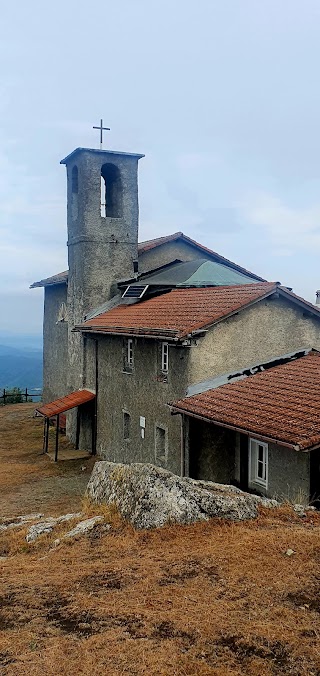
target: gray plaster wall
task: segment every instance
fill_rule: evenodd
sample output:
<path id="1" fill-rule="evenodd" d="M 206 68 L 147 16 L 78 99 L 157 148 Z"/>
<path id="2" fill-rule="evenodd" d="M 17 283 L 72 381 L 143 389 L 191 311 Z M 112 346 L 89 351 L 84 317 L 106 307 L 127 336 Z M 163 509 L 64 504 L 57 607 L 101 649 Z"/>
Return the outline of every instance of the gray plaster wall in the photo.
<path id="1" fill-rule="evenodd" d="M 313 347 L 320 350 L 320 321 L 310 316 L 305 317 L 302 310 L 286 300 L 279 298 L 263 300 L 210 328 L 205 336 L 197 340 L 197 346 L 190 349 L 188 379 L 190 384 L 198 383 L 209 378 L 237 370 L 274 357 L 282 355 L 303 347 Z"/>
<path id="2" fill-rule="evenodd" d="M 44 317 L 43 336 L 43 402 L 46 403 L 65 395 L 67 391 L 68 351 L 68 322 L 57 322 L 59 310 L 62 303 L 67 303 L 67 288 L 65 284 L 51 286 L 45 287 Z"/>
<path id="3" fill-rule="evenodd" d="M 189 471 L 192 478 L 209 480 L 221 483 L 234 483 L 239 484 L 240 476 L 239 433 L 189 417 Z M 305 504 L 309 503 L 310 483 L 310 457 L 308 453 L 299 452 L 273 443 L 268 443 L 268 484 L 267 489 L 251 480 L 249 475 L 249 489 L 259 494 L 282 501 L 288 500 L 292 503 L 300 503 Z"/>
<path id="4" fill-rule="evenodd" d="M 192 245 L 187 243 L 182 240 L 168 242 L 149 250 L 139 252 L 139 272 L 142 273 L 159 267 L 167 264 L 175 260 L 188 261 L 201 258 L 212 260 L 212 255 L 203 251 Z"/>
<path id="5" fill-rule="evenodd" d="M 98 339 L 99 368 L 97 450 L 98 454 L 111 461 L 122 462 L 149 462 L 166 467 L 176 474 L 180 473 L 181 428 L 179 416 L 171 416 L 167 402 L 184 394 L 187 386 L 186 351 L 182 348 L 169 346 L 169 372 L 167 378 L 161 374 L 160 353 L 160 343 L 155 340 L 134 339 L 134 367 L 131 374 L 124 372 L 124 352 L 127 340 L 120 337 L 105 336 Z M 166 431 L 166 442 L 165 457 L 161 459 L 155 455 L 155 443 L 156 425 Z M 125 441 L 123 431 L 123 412 L 130 414 L 130 438 Z M 93 379 L 94 366 L 92 361 L 86 365 L 87 382 Z M 141 436 L 140 415 L 145 419 L 145 439 Z"/>
<path id="6" fill-rule="evenodd" d="M 309 502 L 310 486 L 310 457 L 308 453 L 293 450 L 273 443 L 268 443 L 268 485 L 267 490 L 251 481 L 249 476 L 249 488 L 263 494 L 269 497 L 279 499 L 280 501 L 287 500 L 293 503 L 305 504 Z"/>

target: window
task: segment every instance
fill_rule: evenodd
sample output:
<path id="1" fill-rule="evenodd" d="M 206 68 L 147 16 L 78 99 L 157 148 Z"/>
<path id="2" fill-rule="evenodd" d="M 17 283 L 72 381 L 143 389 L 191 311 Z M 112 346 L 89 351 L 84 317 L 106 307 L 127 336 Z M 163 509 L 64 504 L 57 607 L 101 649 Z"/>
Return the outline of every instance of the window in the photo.
<path id="1" fill-rule="evenodd" d="M 119 169 L 114 164 L 105 163 L 101 169 L 101 217 L 122 218 L 122 184 Z"/>
<path id="2" fill-rule="evenodd" d="M 129 413 L 125 411 L 123 411 L 123 438 L 127 440 L 130 438 L 130 431 L 131 417 Z"/>
<path id="3" fill-rule="evenodd" d="M 127 342 L 127 365 L 132 368 L 133 366 L 133 339 L 128 339 Z"/>
<path id="4" fill-rule="evenodd" d="M 162 462 L 166 461 L 167 447 L 167 432 L 165 428 L 156 425 L 155 430 L 155 458 L 156 462 Z"/>
<path id="5" fill-rule="evenodd" d="M 254 439 L 250 439 L 249 454 L 249 470 L 250 482 L 259 484 L 267 489 L 268 481 L 268 444 Z"/>
<path id="6" fill-rule="evenodd" d="M 169 347 L 168 343 L 162 343 L 161 352 L 161 368 L 162 372 L 167 373 L 168 373 L 169 361 Z"/>

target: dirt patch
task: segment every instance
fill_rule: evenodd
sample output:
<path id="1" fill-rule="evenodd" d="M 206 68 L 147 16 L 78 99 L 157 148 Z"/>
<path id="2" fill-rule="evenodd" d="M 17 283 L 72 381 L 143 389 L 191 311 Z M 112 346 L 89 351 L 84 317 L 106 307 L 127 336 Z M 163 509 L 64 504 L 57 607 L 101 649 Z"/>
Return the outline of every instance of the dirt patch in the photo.
<path id="1" fill-rule="evenodd" d="M 306 587 L 295 592 L 292 592 L 287 595 L 287 599 L 293 604 L 298 607 L 306 609 L 320 613 L 320 579 L 315 578 L 313 582 Z"/>
<path id="2" fill-rule="evenodd" d="M 186 559 L 182 561 L 171 562 L 170 566 L 164 567 L 164 575 L 160 578 L 159 583 L 160 586 L 164 586 L 177 583 L 182 583 L 189 579 L 197 578 L 201 575 L 207 576 L 210 580 L 215 581 L 219 579 L 219 576 L 217 568 L 214 564 L 205 560 L 197 559 Z"/>

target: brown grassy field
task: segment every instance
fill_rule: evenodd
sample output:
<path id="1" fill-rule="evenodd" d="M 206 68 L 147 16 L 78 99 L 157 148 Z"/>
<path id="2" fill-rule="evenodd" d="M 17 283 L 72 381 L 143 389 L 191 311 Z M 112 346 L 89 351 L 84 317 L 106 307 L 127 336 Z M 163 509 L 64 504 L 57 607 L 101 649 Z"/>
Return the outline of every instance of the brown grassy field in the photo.
<path id="1" fill-rule="evenodd" d="M 53 541 L 67 526 L 28 545 L 25 540 L 25 531 L 3 533 L 0 538 L 1 572 L 0 587 L 0 675 L 17 676 L 27 673 L 33 676 L 53 675 L 72 676 L 79 674 L 101 675 L 250 676 L 320 676 L 320 516 L 315 514 L 303 520 L 296 517 L 288 506 L 272 512 L 263 511 L 257 520 L 244 523 L 213 521 L 184 527 L 172 526 L 152 531 L 137 532 L 110 513 L 113 529 L 106 533 L 103 524 L 85 538 L 53 547 Z M 52 493 L 63 477 L 76 480 L 80 470 L 76 466 L 59 468 L 40 456 L 42 425 L 30 418 L 30 409 L 12 416 L 7 448 L 12 450 L 13 477 L 1 473 L 6 462 L 2 417 L 15 412 L 11 406 L 11 412 L 1 413 L 0 429 L 1 439 L 0 480 L 6 496 L 1 493 L 1 508 L 8 502 L 18 511 L 20 491 L 23 486 L 21 507 L 29 490 L 28 511 L 39 510 L 37 483 L 50 478 Z M 49 491 L 48 513 L 60 505 L 66 511 L 79 507 L 80 499 L 71 489 L 57 500 Z M 285 554 L 289 547 L 295 552 L 291 557 Z M 24 473 L 25 464 L 34 468 Z M 94 511 L 86 504 L 87 514 Z"/>

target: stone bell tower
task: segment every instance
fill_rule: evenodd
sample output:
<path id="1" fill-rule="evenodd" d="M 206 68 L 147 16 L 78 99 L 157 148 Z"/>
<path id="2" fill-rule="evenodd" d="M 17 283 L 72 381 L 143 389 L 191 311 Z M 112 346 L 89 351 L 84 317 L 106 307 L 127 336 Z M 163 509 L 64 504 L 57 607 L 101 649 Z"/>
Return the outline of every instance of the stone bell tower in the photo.
<path id="1" fill-rule="evenodd" d="M 67 166 L 67 215 L 69 278 L 68 285 L 69 305 L 69 321 L 74 324 L 81 322 L 85 314 L 109 299 L 115 294 L 117 280 L 126 277 L 132 277 L 134 269 L 133 263 L 138 259 L 138 222 L 139 218 L 138 195 L 138 162 L 142 155 L 104 150 L 78 148 L 60 162 Z"/>
<path id="2" fill-rule="evenodd" d="M 94 149 L 78 148 L 60 162 L 67 167 L 67 207 L 68 253 L 69 273 L 68 278 L 69 390 L 83 387 L 83 348 L 81 336 L 71 332 L 75 325 L 81 323 L 87 313 L 110 299 L 117 291 L 117 281 L 122 278 L 134 276 L 134 262 L 138 260 L 138 222 L 139 218 L 138 195 L 138 161 L 145 155 Z"/>

